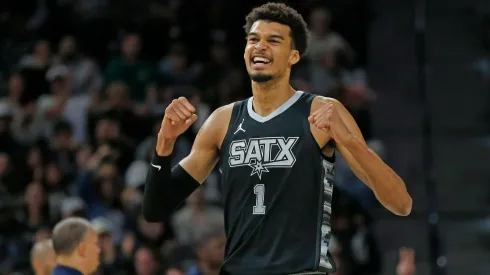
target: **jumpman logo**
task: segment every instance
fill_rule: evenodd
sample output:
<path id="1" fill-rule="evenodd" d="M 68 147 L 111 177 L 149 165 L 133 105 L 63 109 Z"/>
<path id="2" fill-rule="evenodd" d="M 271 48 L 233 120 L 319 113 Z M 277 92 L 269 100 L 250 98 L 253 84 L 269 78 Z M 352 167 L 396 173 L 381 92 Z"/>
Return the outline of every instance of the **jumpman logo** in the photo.
<path id="1" fill-rule="evenodd" d="M 246 132 L 246 130 L 242 128 L 242 125 L 244 121 L 244 118 L 241 123 L 239 125 L 237 129 L 234 134 L 236 134 L 240 131 Z"/>

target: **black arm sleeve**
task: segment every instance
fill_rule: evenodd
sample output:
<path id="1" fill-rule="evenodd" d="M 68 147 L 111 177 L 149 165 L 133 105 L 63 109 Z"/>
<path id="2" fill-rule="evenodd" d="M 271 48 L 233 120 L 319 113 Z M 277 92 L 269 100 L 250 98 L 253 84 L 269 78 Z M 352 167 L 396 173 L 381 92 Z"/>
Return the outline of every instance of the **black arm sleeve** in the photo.
<path id="1" fill-rule="evenodd" d="M 147 174 L 144 193 L 143 206 L 143 215 L 145 219 L 150 222 L 158 222 L 164 220 L 173 211 L 195 190 L 201 185 L 178 164 L 171 171 L 171 157 L 160 157 L 155 153 L 152 159 L 150 168 Z"/>

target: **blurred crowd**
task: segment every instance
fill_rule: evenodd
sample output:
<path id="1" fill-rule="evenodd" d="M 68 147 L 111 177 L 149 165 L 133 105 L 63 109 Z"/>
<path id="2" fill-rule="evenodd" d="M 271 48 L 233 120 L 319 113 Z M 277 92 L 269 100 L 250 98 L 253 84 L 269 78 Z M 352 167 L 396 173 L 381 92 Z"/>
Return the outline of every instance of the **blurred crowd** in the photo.
<path id="1" fill-rule="evenodd" d="M 32 274 L 29 253 L 34 243 L 49 238 L 53 225 L 62 218 L 76 216 L 88 218 L 100 235 L 101 266 L 96 274 L 179 275 L 215 275 L 223 260 L 225 238 L 220 193 L 219 171 L 213 172 L 201 188 L 197 190 L 175 214 L 162 223 L 148 223 L 142 218 L 140 209 L 144 182 L 165 106 L 175 97 L 186 96 L 196 108 L 199 119 L 177 142 L 173 160 L 175 164 L 189 153 L 195 135 L 204 121 L 216 107 L 251 96 L 249 80 L 243 65 L 244 34 L 241 27 L 248 11 L 264 1 L 186 0 L 20 0 L 0 2 L 1 43 L 0 53 L 0 274 Z M 382 156 L 384 146 L 371 135 L 370 105 L 376 100 L 376 93 L 369 88 L 364 69 L 369 12 L 364 1 L 304 1 L 292 4 L 306 19 L 311 30 L 310 51 L 293 70 L 292 85 L 298 90 L 338 98 L 351 111 L 369 145 Z M 377 205 L 372 193 L 356 178 L 342 160 L 338 158 L 332 222 L 334 233 L 331 250 L 340 268 L 336 275 L 375 275 L 381 272 L 381 254 L 372 230 L 374 221 L 369 211 Z"/>

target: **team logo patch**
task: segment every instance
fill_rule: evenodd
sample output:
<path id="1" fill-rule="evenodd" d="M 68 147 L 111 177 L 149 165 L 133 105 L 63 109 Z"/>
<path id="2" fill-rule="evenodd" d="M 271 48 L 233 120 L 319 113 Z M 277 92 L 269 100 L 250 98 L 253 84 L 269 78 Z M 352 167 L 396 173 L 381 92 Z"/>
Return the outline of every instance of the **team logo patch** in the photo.
<path id="1" fill-rule="evenodd" d="M 285 137 L 268 137 L 264 138 L 254 138 L 246 140 L 235 140 L 230 145 L 229 152 L 230 156 L 228 162 L 230 167 L 236 167 L 247 166 L 252 167 L 251 176 L 256 175 L 261 179 L 262 173 L 269 172 L 269 169 L 280 168 L 292 168 L 296 160 L 296 159 L 292 151 L 293 148 L 299 138 L 295 137 L 283 138 Z"/>

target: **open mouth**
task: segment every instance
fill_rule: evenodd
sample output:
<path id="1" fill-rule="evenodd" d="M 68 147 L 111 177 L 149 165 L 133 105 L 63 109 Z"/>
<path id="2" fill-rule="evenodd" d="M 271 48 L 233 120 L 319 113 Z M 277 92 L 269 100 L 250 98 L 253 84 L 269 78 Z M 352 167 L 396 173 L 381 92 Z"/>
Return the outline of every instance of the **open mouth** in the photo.
<path id="1" fill-rule="evenodd" d="M 253 70 L 254 69 L 264 69 L 269 66 L 272 62 L 272 60 L 266 57 L 262 56 L 253 56 L 251 60 Z"/>
<path id="2" fill-rule="evenodd" d="M 252 63 L 255 64 L 268 64 L 272 62 L 271 60 L 265 57 L 253 57 L 252 59 Z"/>

